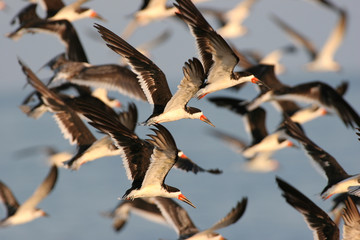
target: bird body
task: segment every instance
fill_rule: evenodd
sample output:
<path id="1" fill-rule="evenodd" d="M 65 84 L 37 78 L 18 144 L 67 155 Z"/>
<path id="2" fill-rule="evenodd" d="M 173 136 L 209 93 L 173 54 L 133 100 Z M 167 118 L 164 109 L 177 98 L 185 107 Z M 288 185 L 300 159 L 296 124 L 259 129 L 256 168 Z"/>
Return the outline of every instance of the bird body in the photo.
<path id="1" fill-rule="evenodd" d="M 194 119 L 198 119 L 213 126 L 214 126 L 201 111 L 202 110 L 192 107 L 188 107 L 187 104 L 194 95 L 199 89 L 205 78 L 203 67 L 201 63 L 198 59 L 194 58 L 185 63 L 183 70 L 184 77 L 178 86 L 178 90 L 173 96 L 170 90 L 164 73 L 162 71 L 158 66 L 120 37 L 104 27 L 98 24 L 94 26 L 97 28 L 103 39 L 107 42 L 107 46 L 117 53 L 128 59 L 130 65 L 133 71 L 137 74 L 141 88 L 142 88 L 149 103 L 154 105 L 153 113 L 145 122 L 146 125 L 171 121 L 174 121 L 185 118 Z"/>
<path id="2" fill-rule="evenodd" d="M 277 89 L 272 90 L 262 93 L 257 97 L 252 100 L 247 106 L 247 109 L 250 111 L 254 109 L 260 105 L 264 102 L 271 101 L 287 100 L 308 103 L 313 103 L 335 111 L 347 127 L 350 126 L 360 126 L 360 117 L 350 104 L 343 98 L 341 94 L 337 92 L 334 88 L 327 84 L 323 82 L 319 81 L 314 81 L 312 82 L 304 83 L 291 87 L 287 86 L 283 86 Z"/>
<path id="3" fill-rule="evenodd" d="M 194 207 L 194 205 L 183 195 L 179 189 L 165 184 L 165 179 L 168 173 L 178 160 L 178 150 L 174 139 L 169 131 L 163 126 L 158 124 L 152 129 L 156 135 L 147 135 L 151 138 L 146 140 L 141 139 L 131 130 L 122 124 L 116 114 L 104 111 L 100 108 L 94 108 L 85 103 L 78 105 L 78 106 L 91 125 L 103 132 L 108 134 L 112 139 L 117 148 L 121 150 L 121 154 L 123 158 L 123 163 L 129 180 L 132 180 L 132 186 L 125 193 L 122 198 L 129 200 L 141 197 L 161 196 L 178 199 L 185 202 Z"/>
<path id="4" fill-rule="evenodd" d="M 7 216 L 0 221 L 0 227 L 4 227 L 27 223 L 37 218 L 47 216 L 46 212 L 36 207 L 53 189 L 56 183 L 58 174 L 58 168 L 53 164 L 47 176 L 44 180 L 29 198 L 21 205 L 17 201 L 15 197 L 9 188 L 5 184 L 0 181 L 0 200 L 4 203 L 7 210 Z"/>
<path id="5" fill-rule="evenodd" d="M 344 193 L 348 192 L 350 194 L 355 195 L 359 197 L 360 195 L 360 175 L 358 174 L 359 175 L 352 176 L 345 179 L 335 184 L 330 187 L 325 191 L 322 193 L 322 197 L 323 199 L 327 199 L 331 197 L 331 196 L 335 194 Z"/>
<path id="6" fill-rule="evenodd" d="M 204 67 L 205 73 L 207 76 L 207 80 L 194 96 L 200 99 L 210 93 L 224 89 L 246 82 L 250 82 L 258 84 L 262 84 L 262 82 L 249 72 L 235 72 L 233 71 L 239 60 L 239 59 L 229 45 L 210 25 L 195 6 L 190 0 L 177 0 L 177 4 L 174 5 L 179 9 L 176 13 L 189 27 L 196 40 L 196 44 L 201 57 L 202 64 Z"/>

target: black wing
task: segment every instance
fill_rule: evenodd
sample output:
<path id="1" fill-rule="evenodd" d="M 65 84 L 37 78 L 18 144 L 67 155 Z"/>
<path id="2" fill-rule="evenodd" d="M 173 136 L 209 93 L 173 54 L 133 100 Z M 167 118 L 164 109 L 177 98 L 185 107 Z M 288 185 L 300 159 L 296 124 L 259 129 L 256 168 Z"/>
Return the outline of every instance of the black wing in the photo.
<path id="1" fill-rule="evenodd" d="M 339 230 L 337 226 L 328 215 L 328 214 L 321 209 L 309 199 L 304 195 L 296 189 L 284 181 L 277 177 L 276 180 L 279 187 L 283 192 L 282 196 L 286 199 L 287 202 L 301 213 L 305 219 L 306 222 L 311 230 L 314 231 L 314 236 L 317 236 L 317 239 L 322 240 L 339 240 Z"/>
<path id="2" fill-rule="evenodd" d="M 102 38 L 107 42 L 107 46 L 114 51 L 124 57 L 127 58 L 132 69 L 138 76 L 139 82 L 142 88 L 149 103 L 154 104 L 154 112 L 162 112 L 167 102 L 171 99 L 172 95 L 170 90 L 165 76 L 161 69 L 154 63 L 149 59 L 138 51 L 124 40 L 106 28 L 98 24 L 95 24 L 95 28 L 100 32 Z"/>
<path id="3" fill-rule="evenodd" d="M 286 128 L 286 132 L 289 136 L 298 140 L 303 146 L 307 152 L 311 157 L 317 165 L 319 165 L 326 175 L 328 179 L 328 183 L 322 192 L 325 192 L 329 187 L 338 182 L 346 178 L 350 177 L 346 172 L 340 165 L 335 158 L 321 148 L 309 139 L 299 127 L 288 117 L 283 123 Z"/>

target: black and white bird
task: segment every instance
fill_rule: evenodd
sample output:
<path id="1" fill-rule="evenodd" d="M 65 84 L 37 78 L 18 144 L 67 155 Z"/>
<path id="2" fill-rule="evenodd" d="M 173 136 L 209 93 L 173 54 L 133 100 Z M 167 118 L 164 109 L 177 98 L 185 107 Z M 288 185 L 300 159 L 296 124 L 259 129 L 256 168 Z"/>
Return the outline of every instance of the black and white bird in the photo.
<path id="1" fill-rule="evenodd" d="M 346 193 L 360 197 L 360 174 L 356 174 L 348 177 L 332 185 L 324 194 L 323 198 L 327 199 L 331 197 L 332 195 L 342 193 Z M 358 133 L 357 131 L 357 135 L 360 135 L 359 131 Z"/>
<path id="2" fill-rule="evenodd" d="M 90 0 L 77 0 L 67 5 L 66 6 L 62 0 L 39 0 L 40 5 L 46 10 L 46 19 L 51 20 L 61 20 L 65 19 L 71 22 L 86 18 L 99 19 L 104 21 L 105 19 L 98 14 L 95 10 L 87 7 L 82 7 L 83 4 Z"/>
<path id="3" fill-rule="evenodd" d="M 247 109 L 250 111 L 256 108 L 265 102 L 274 101 L 278 102 L 280 100 L 292 101 L 304 103 L 312 103 L 324 108 L 332 110 L 336 112 L 336 113 L 347 127 L 360 127 L 360 117 L 356 111 L 353 108 L 342 96 L 336 89 L 325 83 L 320 81 L 312 81 L 314 82 L 303 83 L 296 85 L 292 87 L 284 85 L 278 87 L 267 91 L 262 92 L 247 105 Z"/>
<path id="4" fill-rule="evenodd" d="M 350 179 L 353 183 L 358 180 L 351 179 L 352 176 L 347 173 L 333 156 L 332 156 L 308 138 L 300 128 L 300 127 L 293 122 L 289 118 L 284 121 L 284 125 L 287 130 L 287 134 L 291 137 L 297 140 L 301 143 L 305 150 L 308 155 L 309 155 L 316 165 L 314 166 L 319 166 L 321 170 L 325 173 L 328 181 L 327 184 L 321 192 L 321 197 L 326 200 L 334 194 L 338 194 L 340 195 L 333 199 L 334 203 L 333 209 L 337 208 L 339 204 L 345 201 L 349 185 L 341 184 L 341 181 Z M 356 185 L 358 186 L 358 182 Z"/>
<path id="5" fill-rule="evenodd" d="M 117 113 L 104 104 L 96 103 L 97 104 L 84 100 L 77 99 L 71 103 L 79 114 L 83 115 L 87 114 L 90 108 L 99 115 L 103 114 L 108 116 L 108 119 L 112 119 L 113 122 L 119 121 L 122 127 L 135 134 L 135 130 L 138 118 L 138 113 L 136 105 L 132 103 L 128 105 L 128 110 Z M 72 170 L 78 170 L 84 163 L 95 160 L 101 157 L 108 156 L 122 155 L 122 150 L 117 148 L 110 136 L 106 135 L 92 144 L 86 149 L 84 151 L 77 154 L 64 164 Z M 180 150 L 178 150 L 178 159 L 174 166 L 177 169 L 196 174 L 199 172 L 207 172 L 213 174 L 220 174 L 223 172 L 218 169 L 205 169 L 196 164 L 190 159 Z M 150 151 L 148 156 L 150 159 Z"/>
<path id="6" fill-rule="evenodd" d="M 49 216 L 46 212 L 36 207 L 54 188 L 57 180 L 58 172 L 57 166 L 53 165 L 50 170 L 47 176 L 44 180 L 34 192 L 24 203 L 20 205 L 16 199 L 12 192 L 4 183 L 0 181 L 0 199 L 4 204 L 6 208 L 7 212 L 7 216 L 0 221 L 0 227 L 6 227 L 15 225 L 22 224 L 29 222 L 37 218 L 42 217 Z"/>
<path id="7" fill-rule="evenodd" d="M 141 197 L 146 197 L 161 196 L 171 198 L 176 198 L 189 204 L 194 207 L 194 205 L 183 195 L 179 189 L 165 184 L 165 179 L 168 173 L 177 161 L 178 157 L 178 150 L 174 139 L 169 131 L 161 125 L 157 124 L 152 130 L 156 135 L 148 135 L 151 139 L 144 140 L 140 138 L 132 131 L 126 127 L 115 117 L 86 104 L 83 105 L 84 116 L 89 119 L 89 123 L 96 128 L 101 131 L 108 134 L 113 140 L 115 144 L 122 152 L 123 163 L 129 180 L 132 180 L 132 185 L 121 198 L 129 200 Z"/>
<path id="8" fill-rule="evenodd" d="M 29 0 L 30 3 L 22 9 L 20 11 L 18 14 L 13 17 L 12 25 L 15 21 L 17 19 L 21 20 L 25 13 L 27 13 L 30 5 L 40 5 L 45 10 L 46 14 L 44 19 L 53 20 L 60 20 L 65 19 L 71 22 L 86 18 L 96 18 L 102 20 L 104 20 L 95 10 L 87 7 L 82 7 L 83 4 L 90 0 L 77 0 L 67 5 L 66 6 L 62 0 Z"/>
<path id="9" fill-rule="evenodd" d="M 284 114 L 288 116 L 295 122 L 302 124 L 310 121 L 322 116 L 329 115 L 330 113 L 326 107 L 315 103 L 312 104 L 303 106 L 298 105 L 299 98 L 291 98 L 289 95 L 286 99 L 278 98 L 271 102 L 277 110 Z M 291 87 L 281 82 L 278 78 L 275 73 L 275 66 L 266 64 L 258 64 L 247 69 L 259 78 L 261 78 L 263 82 L 269 86 L 271 86 L 271 90 L 274 91 L 286 89 L 290 89 Z M 334 89 L 340 96 L 344 96 L 348 88 L 348 82 L 343 82 Z M 261 96 L 268 93 L 268 89 L 260 87 L 261 92 L 259 96 Z M 305 100 L 300 102 L 308 103 Z"/>
<path id="10" fill-rule="evenodd" d="M 212 28 L 200 12 L 190 0 L 176 0 L 177 4 L 173 4 L 179 9 L 176 13 L 183 21 L 187 23 L 191 31 L 195 38 L 197 46 L 205 72 L 207 76 L 207 80 L 198 91 L 195 96 L 199 99 L 210 93 L 234 86 L 244 82 L 250 82 L 258 84 L 264 84 L 252 74 L 248 72 L 234 72 L 234 69 L 239 60 L 235 53 L 225 40 Z"/>
<path id="11" fill-rule="evenodd" d="M 277 177 L 276 180 L 279 187 L 283 192 L 282 195 L 286 200 L 288 204 L 289 204 L 302 214 L 309 228 L 313 231 L 314 239 L 331 239 L 336 240 L 340 239 L 340 232 L 338 227 L 334 221 L 330 218 L 328 214 L 319 207 L 312 201 L 307 197 L 295 188 L 283 180 Z M 343 211 L 342 217 L 344 221 L 343 231 L 342 235 L 344 240 L 359 239 L 360 233 L 360 216 L 359 211 L 351 198 L 347 197 L 345 201 L 345 207 Z"/>
<path id="12" fill-rule="evenodd" d="M 166 220 L 173 228 L 176 232 L 179 238 L 179 239 L 196 240 L 200 239 L 209 240 L 214 240 L 216 239 L 221 240 L 225 239 L 218 233 L 214 232 L 220 229 L 228 226 L 237 222 L 243 215 L 246 209 L 247 203 L 247 199 L 246 197 L 239 201 L 235 207 L 223 218 L 216 223 L 211 227 L 205 230 L 201 231 L 195 226 L 185 209 L 184 209 L 171 199 L 165 198 L 157 197 L 153 199 L 159 210 L 160 208 L 161 213 Z"/>
<path id="13" fill-rule="evenodd" d="M 205 78 L 203 67 L 199 60 L 195 58 L 186 62 L 183 68 L 184 77 L 178 86 L 178 90 L 173 96 L 171 93 L 165 76 L 161 69 L 154 63 L 121 38 L 103 26 L 95 24 L 95 28 L 97 28 L 102 37 L 107 43 L 108 47 L 128 60 L 132 69 L 138 76 L 140 84 L 149 103 L 154 105 L 153 113 L 151 115 L 145 122 L 146 125 L 167 122 L 186 118 L 191 119 L 198 119 L 212 126 L 214 126 L 207 117 L 203 114 L 201 110 L 193 107 L 188 107 L 187 104 L 201 86 Z"/>
<path id="14" fill-rule="evenodd" d="M 341 45 L 345 36 L 347 24 L 347 14 L 345 10 L 336 7 L 336 13 L 338 14 L 339 18 L 338 22 L 331 33 L 321 49 L 319 50 L 313 45 L 311 41 L 296 31 L 286 23 L 278 17 L 274 15 L 272 19 L 283 30 L 293 39 L 295 43 L 302 45 L 305 49 L 310 57 L 310 62 L 306 64 L 306 71 L 341 71 L 341 65 L 334 60 L 335 54 L 338 49 Z"/>

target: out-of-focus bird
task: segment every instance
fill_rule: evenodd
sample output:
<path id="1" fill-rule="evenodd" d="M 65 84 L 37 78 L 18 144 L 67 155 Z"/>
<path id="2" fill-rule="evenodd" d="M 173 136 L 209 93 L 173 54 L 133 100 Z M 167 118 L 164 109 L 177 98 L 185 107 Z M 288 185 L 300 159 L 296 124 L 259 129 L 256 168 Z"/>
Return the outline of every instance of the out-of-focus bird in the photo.
<path id="1" fill-rule="evenodd" d="M 0 221 L 0 227 L 4 227 L 27 223 L 37 218 L 47 216 L 49 215 L 46 212 L 36 207 L 53 189 L 55 186 L 58 174 L 58 169 L 54 164 L 50 169 L 50 170 L 47 176 L 44 180 L 34 192 L 24 203 L 20 205 L 16 199 L 12 192 L 4 183 L 0 181 L 0 199 L 4 204 L 6 208 L 7 212 L 7 216 Z"/>

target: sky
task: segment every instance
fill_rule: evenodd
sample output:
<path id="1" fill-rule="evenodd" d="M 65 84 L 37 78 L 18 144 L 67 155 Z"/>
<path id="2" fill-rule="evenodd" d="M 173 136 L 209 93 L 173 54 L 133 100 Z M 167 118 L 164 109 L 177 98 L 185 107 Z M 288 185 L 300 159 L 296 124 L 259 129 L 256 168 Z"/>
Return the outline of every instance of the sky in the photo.
<path id="1" fill-rule="evenodd" d="M 238 223 L 220 231 L 223 236 L 229 239 L 260 239 L 270 237 L 274 239 L 311 239 L 312 233 L 306 226 L 300 214 L 287 205 L 275 183 L 275 176 L 279 176 L 295 186 L 324 209 L 329 209 L 331 204 L 320 199 L 319 195 L 326 182 L 314 168 L 301 149 L 290 149 L 279 152 L 274 156 L 281 164 L 277 171 L 264 174 L 246 172 L 240 168 L 244 159 L 235 153 L 227 146 L 210 135 L 211 127 L 196 120 L 182 120 L 177 122 L 164 124 L 173 134 L 178 146 L 193 160 L 205 168 L 220 168 L 225 172 L 219 176 L 204 174 L 194 175 L 172 170 L 166 180 L 169 184 L 181 188 L 183 192 L 196 205 L 197 210 L 181 204 L 186 209 L 196 225 L 201 229 L 209 227 L 221 218 L 245 196 L 249 198 L 248 208 Z M 0 91 L 2 116 L 0 141 L 3 159 L 0 163 L 0 179 L 11 187 L 21 203 L 26 199 L 47 174 L 48 169 L 43 154 L 33 155 L 17 162 L 16 151 L 32 146 L 51 145 L 62 151 L 76 151 L 64 140 L 50 113 L 37 120 L 26 117 L 17 107 L 32 89 L 25 85 L 26 80 L 17 62 L 17 58 L 21 59 L 44 80 L 51 76 L 50 70 L 38 71 L 47 61 L 65 49 L 55 36 L 44 34 L 27 34 L 17 41 L 6 38 L 5 34 L 16 28 L 9 24 L 13 16 L 26 4 L 23 0 L 7 1 L 8 8 L 0 12 L 0 30 L 2 87 Z M 0 239 L 38 238 L 43 239 L 85 238 L 90 239 L 143 239 L 149 236 L 145 231 L 151 231 L 151 239 L 176 239 L 176 233 L 170 228 L 155 224 L 134 215 L 121 233 L 115 234 L 111 228 L 111 220 L 102 217 L 99 213 L 113 208 L 131 183 L 125 178 L 125 172 L 118 157 L 93 162 L 76 173 L 61 169 L 59 181 L 53 193 L 38 206 L 50 213 L 50 218 L 36 220 L 24 225 L 0 230 Z M 251 13 L 243 24 L 250 30 L 246 35 L 229 41 L 242 50 L 257 50 L 264 55 L 291 42 L 287 37 L 270 19 L 272 13 L 280 17 L 312 40 L 317 47 L 321 47 L 338 19 L 336 15 L 314 1 L 296 0 L 257 0 Z M 332 1 L 347 10 L 349 20 L 345 38 L 334 58 L 343 66 L 341 72 L 306 72 L 304 66 L 309 59 L 301 47 L 294 55 L 285 56 L 282 61 L 288 70 L 278 78 L 289 85 L 316 80 L 321 80 L 334 87 L 342 81 L 348 81 L 350 86 L 345 98 L 359 112 L 359 73 L 360 63 L 357 59 L 360 30 L 359 1 Z M 170 88 L 174 92 L 182 76 L 182 67 L 185 61 L 197 56 L 194 39 L 187 27 L 177 18 L 156 22 L 138 29 L 127 42 L 135 46 L 140 45 L 168 29 L 171 33 L 171 39 L 152 51 L 151 58 L 166 74 Z M 105 18 L 106 22 L 85 19 L 74 23 L 91 64 L 119 63 L 120 57 L 106 46 L 93 27 L 95 22 L 103 25 L 119 35 L 140 5 L 140 1 L 108 0 L 94 0 L 84 4 L 94 9 Z M 309 137 L 340 161 L 342 166 L 351 173 L 358 173 L 358 140 L 353 130 L 345 127 L 335 114 L 306 124 L 305 130 Z M 200 101 L 192 100 L 190 105 L 202 109 L 207 117 L 216 125 L 216 129 L 236 134 L 241 138 L 248 139 L 240 118 L 227 110 L 214 107 L 205 99 Z M 235 6 L 240 1 L 226 0 L 212 0 L 198 5 L 226 10 Z M 213 95 L 220 96 L 227 95 L 251 100 L 256 94 L 254 87 L 250 86 L 238 93 L 222 91 Z M 268 128 L 270 132 L 275 129 L 280 117 L 270 104 L 266 104 Z M 135 101 L 139 109 L 139 120 L 146 120 L 152 109 L 148 103 Z M 133 100 L 116 92 L 110 92 L 111 96 L 119 98 L 125 104 Z M 150 132 L 148 128 L 139 128 L 138 134 L 143 137 Z M 216 22 L 208 16 L 209 23 L 216 29 Z M 0 217 L 5 216 L 5 211 L 0 208 Z M 43 12 L 39 8 L 39 15 L 43 16 Z"/>

